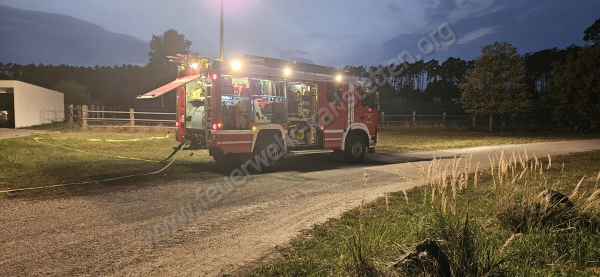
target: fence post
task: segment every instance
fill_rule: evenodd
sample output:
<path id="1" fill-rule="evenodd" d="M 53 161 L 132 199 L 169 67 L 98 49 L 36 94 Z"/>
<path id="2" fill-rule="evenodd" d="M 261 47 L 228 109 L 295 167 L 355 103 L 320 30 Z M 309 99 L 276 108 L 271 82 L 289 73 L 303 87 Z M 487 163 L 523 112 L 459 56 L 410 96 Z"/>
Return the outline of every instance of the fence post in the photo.
<path id="1" fill-rule="evenodd" d="M 385 112 L 382 112 L 381 115 L 381 123 L 383 124 L 381 124 L 383 128 L 385 125 Z"/>
<path id="2" fill-rule="evenodd" d="M 475 129 L 476 125 L 476 117 L 477 116 L 473 115 L 473 121 L 472 125 Z"/>
<path id="3" fill-rule="evenodd" d="M 79 124 L 81 124 L 82 116 L 82 109 L 81 105 L 77 105 L 76 108 L 77 106 L 77 111 L 76 113 L 78 117 L 77 121 L 78 121 Z"/>
<path id="4" fill-rule="evenodd" d="M 69 109 L 68 123 L 73 123 L 73 104 L 70 104 L 68 105 Z"/>
<path id="5" fill-rule="evenodd" d="M 87 105 L 83 105 L 82 108 L 82 125 L 83 127 L 87 127 L 88 109 Z"/>
<path id="6" fill-rule="evenodd" d="M 105 118 L 105 114 L 104 110 L 105 112 L 105 108 L 103 105 L 101 109 L 102 110 L 101 117 L 103 120 Z"/>
<path id="7" fill-rule="evenodd" d="M 130 113 L 130 126 L 135 126 L 134 115 L 134 108 L 131 108 L 129 109 Z"/>
<path id="8" fill-rule="evenodd" d="M 413 128 L 415 126 L 416 122 L 416 111 L 413 111 L 413 117 L 412 122 Z"/>
<path id="9" fill-rule="evenodd" d="M 443 120 L 442 124 L 443 122 L 443 126 L 445 129 L 446 125 L 446 121 L 447 115 L 445 111 L 443 114 L 443 118 L 442 122 Z"/>

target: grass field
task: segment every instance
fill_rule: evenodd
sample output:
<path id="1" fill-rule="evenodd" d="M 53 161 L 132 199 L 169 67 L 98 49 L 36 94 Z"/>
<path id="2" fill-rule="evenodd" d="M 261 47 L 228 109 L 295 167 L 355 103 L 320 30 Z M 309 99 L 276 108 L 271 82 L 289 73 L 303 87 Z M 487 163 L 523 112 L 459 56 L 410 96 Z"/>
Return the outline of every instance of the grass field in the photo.
<path id="1" fill-rule="evenodd" d="M 167 162 L 159 162 L 171 154 L 173 147 L 178 145 L 173 136 L 167 138 L 168 130 L 164 129 L 132 130 L 124 129 L 99 129 L 83 130 L 77 127 L 69 127 L 65 124 L 53 124 L 53 126 L 43 126 L 35 129 L 44 129 L 57 132 L 42 135 L 0 140 L 0 190 L 45 186 L 68 183 L 94 181 L 123 176 L 154 172 L 166 166 Z M 153 177 L 168 180 L 193 177 L 203 179 L 219 175 L 202 170 L 202 164 L 215 164 L 206 151 L 202 150 L 189 157 L 190 152 L 182 152 L 178 159 L 169 169 Z M 36 192 L 19 193 L 11 196 L 37 196 L 43 193 L 56 194 L 71 194 L 76 190 L 81 190 L 84 186 L 74 186 Z M 138 183 L 143 183 L 144 177 L 137 178 Z M 107 186 L 103 184 L 85 187 Z M 6 193 L 0 196 L 7 197 Z"/>
<path id="2" fill-rule="evenodd" d="M 152 172 L 163 168 L 167 164 L 157 162 L 167 157 L 178 143 L 173 136 L 166 138 L 167 130 L 155 128 L 146 130 L 119 128 L 83 130 L 79 127 L 61 123 L 31 127 L 35 129 L 54 131 L 50 134 L 10 139 L 0 140 L 0 190 L 48 186 L 67 183 L 95 181 L 118 177 Z M 399 129 L 380 132 L 378 153 L 388 154 L 437 149 L 545 141 L 597 138 L 600 134 L 584 134 L 541 132 L 520 132 L 516 133 L 506 132 L 495 133 L 462 131 L 422 130 Z M 203 179 L 220 176 L 219 169 L 205 150 L 195 151 L 193 156 L 189 156 L 190 152 L 183 152 L 175 163 L 165 171 L 151 177 L 166 180 L 197 178 Z M 102 187 L 121 183 L 117 181 L 103 184 L 59 188 L 49 190 L 14 194 L 9 196 L 38 196 L 46 194 L 71 194 L 90 187 Z M 135 184 L 143 184 L 147 177 L 135 178 Z M 0 197 L 8 197 L 8 194 L 0 194 Z"/>
<path id="3" fill-rule="evenodd" d="M 434 239 L 448 256 L 454 276 L 598 276 L 600 272 L 600 193 L 599 185 L 600 151 L 595 151 L 524 162 L 524 153 L 519 157 L 498 157 L 496 170 L 473 173 L 466 179 L 459 174 L 468 163 L 464 160 L 454 163 L 448 168 L 441 168 L 435 161 L 421 170 L 425 186 L 416 188 L 404 193 L 398 192 L 346 213 L 341 217 L 313 227 L 280 251 L 281 257 L 250 272 L 245 276 L 437 276 L 431 266 L 417 269 L 404 266 L 392 267 L 396 261 L 418 243 L 428 238 Z M 535 213 L 534 197 L 546 188 L 555 189 L 569 196 L 576 206 L 565 213 Z"/>
<path id="4" fill-rule="evenodd" d="M 381 131 L 379 135 L 379 146 L 376 153 L 385 154 L 395 154 L 413 151 L 418 151 L 442 149 L 460 148 L 480 146 L 488 146 L 506 144 L 518 144 L 538 142 L 587 139 L 591 139 L 600 138 L 600 133 L 580 133 L 549 131 L 503 131 L 491 133 L 482 131 L 470 131 L 465 129 L 457 130 L 444 130 L 433 128 L 426 128 L 413 130 L 409 128 L 389 128 Z"/>

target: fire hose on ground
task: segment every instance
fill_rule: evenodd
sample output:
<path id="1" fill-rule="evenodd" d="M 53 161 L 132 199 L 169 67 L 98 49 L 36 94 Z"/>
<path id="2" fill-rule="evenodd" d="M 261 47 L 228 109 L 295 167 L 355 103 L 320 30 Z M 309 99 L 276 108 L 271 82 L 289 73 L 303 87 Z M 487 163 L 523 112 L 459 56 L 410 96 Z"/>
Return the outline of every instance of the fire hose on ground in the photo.
<path id="1" fill-rule="evenodd" d="M 166 161 L 175 156 L 167 165 L 160 170 L 148 173 L 131 175 L 92 181 L 80 182 L 47 186 L 17 189 L 1 190 L 0 193 L 11 193 L 24 191 L 44 189 L 77 185 L 94 184 L 124 179 L 135 177 L 154 175 L 160 173 L 168 168 L 176 161 L 186 144 L 187 143 L 183 142 L 166 158 L 160 162 Z M 81 150 L 74 149 L 53 145 L 54 146 L 63 148 L 71 150 L 86 152 Z M 150 161 L 151 160 L 146 160 L 134 158 L 128 158 L 131 159 L 146 161 Z M 127 157 L 121 157 L 115 156 L 122 159 Z M 36 141 L 41 143 L 37 137 Z M 158 162 L 157 160 L 152 162 Z"/>

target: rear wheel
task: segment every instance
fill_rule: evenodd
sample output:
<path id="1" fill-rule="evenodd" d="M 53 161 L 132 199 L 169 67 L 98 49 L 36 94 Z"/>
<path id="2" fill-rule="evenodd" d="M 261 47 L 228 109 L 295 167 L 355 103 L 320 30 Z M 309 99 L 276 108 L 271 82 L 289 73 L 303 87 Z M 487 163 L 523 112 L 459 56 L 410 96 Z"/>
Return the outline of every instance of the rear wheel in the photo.
<path id="1" fill-rule="evenodd" d="M 365 155 L 366 151 L 366 144 L 363 139 L 363 138 L 355 134 L 350 134 L 346 140 L 345 149 L 343 152 L 343 158 L 345 162 L 353 164 L 358 163 L 362 161 Z"/>
<path id="2" fill-rule="evenodd" d="M 241 164 L 241 158 L 240 154 L 235 154 L 231 153 L 225 154 L 219 151 L 219 153 L 214 154 L 213 157 L 216 163 L 222 166 L 233 167 L 235 167 Z"/>

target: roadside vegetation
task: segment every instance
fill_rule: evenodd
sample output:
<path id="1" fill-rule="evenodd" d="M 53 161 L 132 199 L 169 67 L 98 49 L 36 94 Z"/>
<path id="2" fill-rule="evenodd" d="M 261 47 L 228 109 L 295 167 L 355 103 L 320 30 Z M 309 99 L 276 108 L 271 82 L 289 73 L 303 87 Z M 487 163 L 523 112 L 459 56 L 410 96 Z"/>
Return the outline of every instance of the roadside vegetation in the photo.
<path id="1" fill-rule="evenodd" d="M 452 127 L 445 129 L 440 127 L 422 126 L 416 128 L 392 126 L 380 129 L 377 153 L 382 154 L 399 154 L 414 151 L 425 151 L 443 149 L 461 148 L 483 146 L 490 146 L 508 144 L 519 144 L 539 142 L 593 139 L 600 138 L 600 132 L 576 133 L 571 131 L 549 130 L 538 130 L 534 131 L 524 130 L 503 130 L 495 132 L 475 131 L 464 128 Z"/>
<path id="2" fill-rule="evenodd" d="M 345 213 L 338 219 L 334 219 L 305 231 L 287 247 L 280 250 L 281 257 L 246 274 L 246 276 L 597 276 L 600 272 L 600 151 L 595 151 L 555 157 L 536 157 L 529 153 L 499 153 L 489 157 L 494 169 L 483 171 L 467 157 L 459 157 L 450 162 L 438 160 L 417 167 L 425 185 L 408 191 L 392 193 L 383 198 Z M 427 255 L 414 250 L 428 243 L 437 245 L 443 254 Z M 565 198 L 557 198 L 540 193 L 549 189 L 562 193 Z M 398 181 L 414 182 L 399 171 Z M 365 182 L 368 182 L 368 169 L 365 169 Z M 465 174 L 469 168 L 476 173 Z"/>
<path id="3" fill-rule="evenodd" d="M 179 143 L 174 138 L 174 130 L 155 128 L 132 129 L 122 128 L 101 128 L 84 130 L 80 127 L 62 123 L 36 126 L 31 129 L 54 131 L 48 134 L 0 140 L 0 190 L 49 186 L 69 183 L 90 182 L 125 176 L 150 173 L 162 169 L 169 162 L 158 162 L 168 157 Z M 594 133 L 588 134 L 553 132 L 519 132 L 505 131 L 492 133 L 469 131 L 462 129 L 445 130 L 428 128 L 413 130 L 409 128 L 388 129 L 380 132 L 378 154 L 398 154 L 407 152 L 479 146 L 565 140 L 599 138 L 600 134 Z M 185 150 L 168 169 L 156 175 L 136 177 L 134 182 L 130 179 L 101 183 L 53 188 L 49 190 L 21 192 L 12 194 L 0 193 L 0 198 L 23 196 L 66 195 L 124 183 L 142 185 L 147 180 L 169 180 L 188 179 L 202 180 L 230 173 L 218 166 L 205 150 L 189 152 Z"/>
<path id="4" fill-rule="evenodd" d="M 154 172 L 166 166 L 169 162 L 160 162 L 171 154 L 173 150 L 178 144 L 174 137 L 174 131 L 160 128 L 139 129 L 115 128 L 103 128 L 84 130 L 80 127 L 63 124 L 36 125 L 33 129 L 55 131 L 47 134 L 0 140 L 0 190 L 16 189 L 72 183 L 97 181 L 112 178 Z M 203 179 L 221 175 L 202 170 L 202 164 L 215 164 L 206 151 L 196 151 L 192 157 L 189 152 L 182 152 L 178 159 L 171 167 L 157 175 L 136 178 L 136 184 L 142 184 L 147 180 L 162 178 L 173 180 L 180 178 L 190 178 Z M 22 192 L 10 194 L 2 193 L 0 198 L 22 196 L 69 195 L 87 189 L 104 187 L 119 184 L 120 180 L 108 183 L 88 184 L 84 186 L 69 186 L 37 191 Z M 132 179 L 124 179 L 129 184 Z"/>

